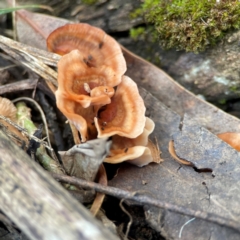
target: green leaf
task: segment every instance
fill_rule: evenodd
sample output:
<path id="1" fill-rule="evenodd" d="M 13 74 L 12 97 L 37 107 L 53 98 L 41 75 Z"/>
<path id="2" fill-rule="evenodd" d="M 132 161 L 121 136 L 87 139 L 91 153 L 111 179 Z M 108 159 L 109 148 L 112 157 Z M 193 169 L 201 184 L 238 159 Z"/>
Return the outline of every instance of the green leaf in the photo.
<path id="1" fill-rule="evenodd" d="M 26 5 L 22 6 L 13 7 L 5 8 L 1 8 L 0 11 L 0 15 L 9 13 L 19 10 L 24 9 L 35 8 L 39 8 L 48 10 L 52 12 L 54 10 L 51 7 L 43 5 Z"/>

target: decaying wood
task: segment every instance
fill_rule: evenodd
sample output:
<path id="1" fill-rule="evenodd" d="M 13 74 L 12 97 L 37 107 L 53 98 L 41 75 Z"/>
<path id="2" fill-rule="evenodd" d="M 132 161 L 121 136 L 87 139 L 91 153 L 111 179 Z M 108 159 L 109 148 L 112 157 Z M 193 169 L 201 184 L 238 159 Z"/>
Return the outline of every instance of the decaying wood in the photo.
<path id="1" fill-rule="evenodd" d="M 1 131 L 0 134 L 0 203 L 1 209 L 30 239 L 80 239 L 84 240 L 107 239 L 116 239 L 118 238 L 109 232 L 98 223 L 83 206 L 82 206 L 66 191 L 56 182 L 39 166 L 35 163 L 31 161 L 29 157 L 9 140 Z"/>
<path id="2" fill-rule="evenodd" d="M 32 47 L 13 40 L 9 38 L 2 36 L 0 36 L 0 41 L 2 44 L 10 47 L 17 50 L 20 50 L 38 58 L 38 59 L 42 61 L 46 64 L 52 66 L 56 66 L 56 60 L 57 62 L 60 58 L 61 57 L 57 54 L 56 54 L 42 50 L 38 48 Z"/>
<path id="3" fill-rule="evenodd" d="M 57 83 L 56 78 L 57 80 L 57 73 L 52 69 L 46 65 L 40 60 L 38 60 L 38 58 L 33 57 L 33 56 L 25 51 L 23 47 L 12 40 L 2 36 L 0 36 L 0 48 L 4 50 L 7 53 L 13 58 L 23 65 L 29 68 L 44 78 L 48 86 L 54 94 L 55 90 L 56 92 Z"/>

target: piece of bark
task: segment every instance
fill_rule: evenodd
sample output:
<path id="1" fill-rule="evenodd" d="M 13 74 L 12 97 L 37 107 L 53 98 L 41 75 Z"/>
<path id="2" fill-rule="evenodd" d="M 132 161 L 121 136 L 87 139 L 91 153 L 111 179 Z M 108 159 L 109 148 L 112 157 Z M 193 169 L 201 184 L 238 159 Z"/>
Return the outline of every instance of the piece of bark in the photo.
<path id="1" fill-rule="evenodd" d="M 44 78 L 48 86 L 54 94 L 55 90 L 56 92 L 57 82 L 57 74 L 56 72 L 41 61 L 31 55 L 28 54 L 24 49 L 20 48 L 19 44 L 16 42 L 12 40 L 2 36 L 0 36 L 0 48 L 4 51 L 14 59 L 21 63 L 23 65 L 29 68 L 34 72 L 35 72 Z"/>
<path id="2" fill-rule="evenodd" d="M 188 53 L 184 51 L 176 51 L 175 49 L 167 50 L 162 49 L 157 42 L 153 43 L 147 39 L 134 41 L 129 38 L 120 38 L 119 42 L 125 47 L 136 54 L 146 59 L 159 66 L 178 82 L 189 90 L 204 97 L 208 100 L 214 102 L 222 101 L 238 97 L 239 91 L 238 87 L 240 82 L 237 78 L 239 72 L 235 63 L 238 63 L 238 59 L 234 62 L 235 58 L 239 58 L 239 54 L 237 49 L 231 49 L 234 47 L 236 48 L 238 41 L 232 43 L 228 43 L 227 39 L 217 45 L 200 54 Z"/>
<path id="3" fill-rule="evenodd" d="M 107 239 L 117 239 L 114 235 L 102 227 L 102 225 L 94 219 L 86 209 L 82 206 L 66 191 L 56 182 L 39 166 L 34 162 L 20 149 L 16 146 L 1 132 L 0 133 L 0 185 L 0 208 L 30 239 L 80 239 L 84 240 Z"/>

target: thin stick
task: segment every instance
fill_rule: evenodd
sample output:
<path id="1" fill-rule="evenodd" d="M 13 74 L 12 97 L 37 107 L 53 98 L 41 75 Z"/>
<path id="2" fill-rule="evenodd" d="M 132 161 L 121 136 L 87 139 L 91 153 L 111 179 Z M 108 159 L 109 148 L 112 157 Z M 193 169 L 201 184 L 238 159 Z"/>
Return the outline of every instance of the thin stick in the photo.
<path id="1" fill-rule="evenodd" d="M 195 220 L 195 218 L 191 218 L 191 219 L 187 221 L 187 222 L 183 224 L 180 230 L 179 234 L 179 238 L 181 238 L 182 234 L 182 232 L 185 226 L 187 225 L 191 222 Z"/>
<path id="2" fill-rule="evenodd" d="M 12 100 L 13 103 L 20 101 L 28 101 L 32 103 L 33 103 L 40 113 L 45 129 L 48 144 L 51 150 L 50 149 L 51 156 L 53 159 L 59 163 L 59 161 L 55 153 L 52 148 L 50 140 L 48 126 L 46 118 L 44 113 L 40 105 L 33 99 L 26 97 L 22 97 Z"/>
<path id="3" fill-rule="evenodd" d="M 58 56 L 60 55 L 54 53 L 48 52 L 47 51 L 32 47 L 27 45 L 13 40 L 3 36 L 0 36 L 0 42 L 4 44 L 5 45 L 10 46 L 15 49 L 20 49 L 25 52 L 35 57 L 40 60 L 44 63 L 51 66 L 57 67 L 57 62 L 60 60 L 61 56 Z"/>
<path id="4" fill-rule="evenodd" d="M 8 54 L 13 58 L 17 60 L 23 65 L 29 68 L 44 78 L 48 86 L 54 94 L 55 90 L 56 92 L 57 84 L 57 74 L 54 70 L 50 68 L 45 64 L 37 58 L 32 56 L 32 55 L 20 48 L 18 48 L 18 43 L 17 45 L 15 41 L 9 39 L 2 36 L 0 36 L 0 48 L 5 52 Z"/>
<path id="5" fill-rule="evenodd" d="M 35 106 L 38 110 L 40 113 L 40 115 L 42 119 L 44 126 L 47 138 L 47 141 L 50 147 L 52 148 L 49 135 L 48 126 L 46 118 L 44 113 L 40 105 L 33 99 L 26 97 L 21 97 L 17 98 L 11 101 L 13 102 L 13 103 L 21 101 L 26 101 L 30 102 L 35 105 Z"/>
<path id="6" fill-rule="evenodd" d="M 41 140 L 34 136 L 28 133 L 27 130 L 21 127 L 15 123 L 13 122 L 9 119 L 1 115 L 0 114 L 0 119 L 2 119 L 16 128 L 21 132 L 26 135 L 29 139 L 32 139 L 36 141 L 37 142 L 38 142 L 51 151 L 53 151 L 53 149 L 47 145 L 49 144 L 44 141 L 45 140 Z"/>
<path id="7" fill-rule="evenodd" d="M 68 183 L 87 189 L 92 189 L 96 191 L 100 192 L 122 199 L 135 201 L 139 204 L 144 205 L 150 205 L 168 210 L 174 212 L 185 215 L 202 219 L 206 221 L 218 224 L 222 226 L 228 227 L 233 229 L 238 232 L 240 232 L 240 223 L 230 219 L 224 218 L 215 214 L 210 213 L 202 211 L 197 211 L 184 207 L 165 202 L 150 197 L 145 195 L 141 195 L 137 192 L 132 192 L 120 189 L 114 187 L 104 186 L 93 182 L 89 182 L 81 179 L 64 175 L 55 174 L 51 174 L 55 179 L 61 182 Z"/>
<path id="8" fill-rule="evenodd" d="M 123 201 L 126 199 L 121 199 L 120 204 L 119 204 L 122 211 L 127 215 L 128 215 L 129 219 L 129 221 L 127 225 L 127 228 L 125 233 L 124 240 L 127 240 L 128 238 L 129 233 L 131 226 L 133 222 L 133 219 L 131 215 L 125 208 L 123 205 Z"/>
<path id="9" fill-rule="evenodd" d="M 39 79 L 25 79 L 27 80 L 23 80 L 8 84 L 7 84 L 0 86 L 0 94 L 8 93 L 13 92 L 20 91 L 28 89 L 34 89 L 36 87 L 38 80 Z"/>

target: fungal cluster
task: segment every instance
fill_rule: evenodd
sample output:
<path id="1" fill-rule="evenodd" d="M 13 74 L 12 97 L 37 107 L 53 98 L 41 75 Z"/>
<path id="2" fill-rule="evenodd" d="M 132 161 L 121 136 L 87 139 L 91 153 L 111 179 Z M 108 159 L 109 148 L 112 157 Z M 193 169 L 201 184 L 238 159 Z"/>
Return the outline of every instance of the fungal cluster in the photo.
<path id="1" fill-rule="evenodd" d="M 57 107 L 77 129 L 81 137 L 81 142 L 85 142 L 92 139 L 101 138 L 112 137 L 112 144 L 109 155 L 104 162 L 113 163 L 128 161 L 139 166 L 143 166 L 151 162 L 160 162 L 159 152 L 155 145 L 148 139 L 149 134 L 153 131 L 155 125 L 153 121 L 145 116 L 145 107 L 144 102 L 139 93 L 136 83 L 130 78 L 124 75 L 127 69 L 125 60 L 122 53 L 120 45 L 111 37 L 102 30 L 84 23 L 77 24 L 69 24 L 57 29 L 50 34 L 47 40 L 48 50 L 63 56 L 58 63 L 58 87 L 56 94 Z"/>

